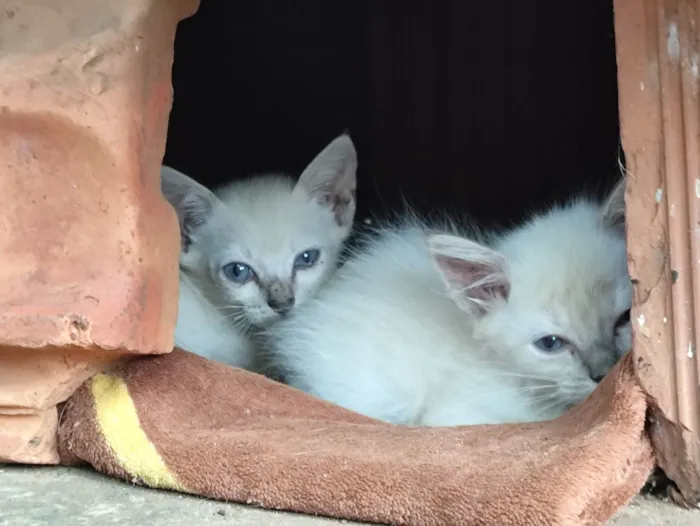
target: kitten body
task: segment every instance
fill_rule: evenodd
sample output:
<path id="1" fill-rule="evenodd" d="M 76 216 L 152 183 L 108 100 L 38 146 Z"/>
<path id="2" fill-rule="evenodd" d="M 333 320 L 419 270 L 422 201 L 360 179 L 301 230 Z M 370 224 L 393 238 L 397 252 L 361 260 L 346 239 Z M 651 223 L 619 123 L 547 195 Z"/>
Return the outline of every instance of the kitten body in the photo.
<path id="1" fill-rule="evenodd" d="M 553 418 L 588 395 L 630 345 L 629 323 L 622 323 L 631 300 L 631 286 L 627 272 L 625 244 L 614 202 L 625 194 L 618 190 L 604 206 L 582 200 L 540 216 L 505 235 L 489 239 L 451 228 L 429 228 L 415 221 L 396 228 L 380 230 L 363 252 L 350 259 L 316 298 L 268 331 L 272 354 L 291 385 L 349 409 L 392 423 L 418 425 L 457 425 L 536 421 Z"/>
<path id="2" fill-rule="evenodd" d="M 249 335 L 233 325 L 224 313 L 213 305 L 200 291 L 186 274 L 180 271 L 179 309 L 178 320 L 175 331 L 175 346 L 195 353 L 213 360 L 248 369 L 256 369 L 256 363 L 253 343 Z"/>
<path id="3" fill-rule="evenodd" d="M 254 356 L 252 338 L 260 328 L 268 326 L 306 302 L 323 284 L 335 270 L 339 253 L 351 229 L 355 208 L 355 190 L 356 154 L 350 137 L 342 135 L 328 145 L 304 171 L 297 182 L 284 175 L 268 174 L 233 182 L 212 192 L 181 173 L 168 167 L 162 168 L 162 185 L 164 193 L 178 213 L 182 233 L 180 310 L 176 331 L 176 345 L 206 357 L 238 366 L 257 369 L 263 365 Z"/>

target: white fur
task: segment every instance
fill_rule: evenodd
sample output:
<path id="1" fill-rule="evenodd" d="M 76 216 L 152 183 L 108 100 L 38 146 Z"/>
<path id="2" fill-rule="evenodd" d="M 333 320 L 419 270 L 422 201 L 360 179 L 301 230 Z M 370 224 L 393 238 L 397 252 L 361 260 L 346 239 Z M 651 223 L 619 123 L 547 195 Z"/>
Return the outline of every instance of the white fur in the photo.
<path id="1" fill-rule="evenodd" d="M 213 193 L 169 166 L 162 169 L 163 192 L 176 209 L 181 224 L 183 248 L 180 259 L 181 278 L 180 307 L 176 331 L 176 345 L 206 357 L 242 367 L 253 367 L 251 338 L 257 329 L 274 323 L 284 314 L 270 306 L 276 289 L 292 299 L 294 308 L 305 303 L 336 269 L 338 256 L 351 228 L 355 209 L 354 194 L 355 189 L 356 153 L 348 135 L 342 135 L 327 146 L 304 171 L 297 183 L 283 175 L 262 175 L 231 183 Z M 245 264 L 254 270 L 255 278 L 243 284 L 232 281 L 223 270 L 226 265 L 234 262 Z M 312 267 L 294 269 L 294 261 L 299 254 L 310 249 L 320 249 L 320 256 Z"/>
<path id="2" fill-rule="evenodd" d="M 178 321 L 175 331 L 175 342 L 177 346 L 213 360 L 248 369 L 254 368 L 256 364 L 253 344 L 248 335 L 240 331 L 229 322 L 224 314 L 205 299 L 186 274 L 180 273 L 179 311 Z"/>
<path id="3" fill-rule="evenodd" d="M 588 395 L 597 384 L 591 377 L 603 375 L 629 347 L 629 323 L 615 334 L 616 318 L 631 305 L 631 285 L 627 272 L 624 236 L 598 205 L 583 200 L 547 213 L 486 245 L 469 239 L 475 234 L 459 235 L 452 229 L 429 230 L 417 223 L 380 231 L 367 248 L 346 263 L 314 299 L 268 331 L 270 350 L 288 382 L 293 386 L 360 413 L 394 423 L 420 425 L 453 425 L 537 421 L 553 418 Z M 548 333 L 566 337 L 571 343 L 559 354 L 546 354 L 532 343 Z"/>

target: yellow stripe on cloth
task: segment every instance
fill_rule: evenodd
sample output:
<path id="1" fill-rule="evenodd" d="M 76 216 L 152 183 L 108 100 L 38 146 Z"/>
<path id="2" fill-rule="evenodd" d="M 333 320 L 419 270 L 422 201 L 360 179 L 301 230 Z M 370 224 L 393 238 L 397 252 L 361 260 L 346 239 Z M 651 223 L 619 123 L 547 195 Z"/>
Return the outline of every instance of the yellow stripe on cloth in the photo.
<path id="1" fill-rule="evenodd" d="M 128 391 L 127 385 L 120 377 L 98 374 L 92 378 L 90 387 L 93 397 L 97 421 L 106 445 L 110 447 L 121 467 L 132 477 L 139 479 L 150 487 L 182 491 L 186 491 L 177 478 L 169 469 L 141 426 L 136 409 Z"/>

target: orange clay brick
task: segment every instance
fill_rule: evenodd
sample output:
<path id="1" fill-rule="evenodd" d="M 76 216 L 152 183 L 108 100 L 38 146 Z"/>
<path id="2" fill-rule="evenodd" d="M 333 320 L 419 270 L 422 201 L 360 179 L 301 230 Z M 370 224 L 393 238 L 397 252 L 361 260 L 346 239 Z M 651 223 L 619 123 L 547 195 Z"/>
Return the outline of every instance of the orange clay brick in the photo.
<path id="1" fill-rule="evenodd" d="M 127 355 L 170 352 L 173 345 L 173 329 L 176 322 L 179 238 L 176 216 L 160 193 L 159 169 L 164 151 L 167 125 L 172 98 L 171 71 L 175 30 L 179 20 L 196 12 L 199 0 L 14 0 L 0 0 L 0 192 L 2 203 L 0 215 L 0 462 L 56 463 L 55 434 L 59 405 L 92 373 Z"/>

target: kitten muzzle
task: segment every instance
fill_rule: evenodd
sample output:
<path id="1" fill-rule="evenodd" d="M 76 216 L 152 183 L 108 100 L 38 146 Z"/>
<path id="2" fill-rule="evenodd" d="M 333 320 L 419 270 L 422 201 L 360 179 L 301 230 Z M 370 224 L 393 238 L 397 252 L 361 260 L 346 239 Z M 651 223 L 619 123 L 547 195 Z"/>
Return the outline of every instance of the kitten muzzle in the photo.
<path id="1" fill-rule="evenodd" d="M 279 281 L 272 282 L 267 289 L 267 302 L 271 309 L 280 314 L 285 314 L 293 308 L 295 302 L 295 298 L 293 288 L 290 284 Z"/>

